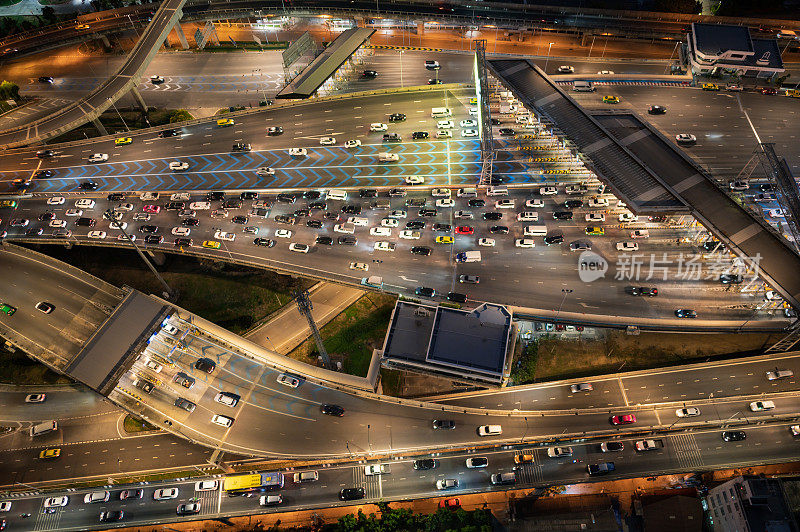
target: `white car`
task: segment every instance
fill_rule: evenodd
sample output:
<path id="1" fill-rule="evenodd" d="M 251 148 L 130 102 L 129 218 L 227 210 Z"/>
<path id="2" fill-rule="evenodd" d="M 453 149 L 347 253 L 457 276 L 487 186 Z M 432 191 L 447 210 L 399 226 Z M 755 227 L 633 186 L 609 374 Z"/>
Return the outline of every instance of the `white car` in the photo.
<path id="1" fill-rule="evenodd" d="M 613 75 L 614 73 L 614 71 L 606 70 L 602 70 L 597 72 L 598 75 Z"/>
<path id="2" fill-rule="evenodd" d="M 573 455 L 573 449 L 570 447 L 551 447 L 547 449 L 547 453 L 548 457 L 553 458 L 568 457 Z"/>
<path id="3" fill-rule="evenodd" d="M 431 196 L 433 197 L 450 198 L 451 196 L 451 190 L 447 188 L 435 188 L 431 190 Z"/>
<path id="4" fill-rule="evenodd" d="M 479 246 L 489 247 L 493 247 L 497 244 L 493 238 L 481 238 L 477 241 Z"/>
<path id="5" fill-rule="evenodd" d="M 371 236 L 390 237 L 392 233 L 391 228 L 387 227 L 372 227 L 369 233 Z"/>
<path id="6" fill-rule="evenodd" d="M 156 373 L 160 373 L 163 368 L 163 366 L 157 362 L 149 358 L 145 364 L 146 367 L 150 369 L 154 372 Z"/>
<path id="7" fill-rule="evenodd" d="M 775 403 L 772 401 L 755 401 L 750 403 L 750 410 L 754 412 L 764 411 L 771 410 L 775 408 Z"/>
<path id="8" fill-rule="evenodd" d="M 472 116 L 476 116 L 478 115 L 478 111 L 477 107 L 470 107 L 468 113 Z"/>
<path id="9" fill-rule="evenodd" d="M 455 201 L 449 198 L 443 198 L 445 199 L 440 199 L 436 200 L 435 205 L 437 207 L 446 208 L 450 208 L 455 206 Z"/>
<path id="10" fill-rule="evenodd" d="M 459 483 L 457 479 L 440 479 L 436 481 L 436 489 L 441 490 L 453 489 L 458 488 Z"/>
<path id="11" fill-rule="evenodd" d="M 66 506 L 69 502 L 69 496 L 60 496 L 58 497 L 54 497 L 46 498 L 44 502 L 44 508 L 62 507 Z"/>
<path id="12" fill-rule="evenodd" d="M 511 209 L 515 208 L 515 201 L 511 199 L 501 199 L 503 200 L 496 201 L 495 204 L 495 208 L 500 209 Z"/>
<path id="13" fill-rule="evenodd" d="M 692 134 L 683 133 L 681 134 L 677 134 L 675 138 L 677 143 L 684 144 L 692 144 L 696 142 L 696 136 Z"/>
<path id="14" fill-rule="evenodd" d="M 365 272 L 369 270 L 369 265 L 365 263 L 355 262 L 351 262 L 349 266 L 349 269 L 354 270 L 365 271 Z"/>
<path id="15" fill-rule="evenodd" d="M 627 212 L 626 213 L 622 213 L 618 215 L 619 222 L 634 222 L 638 221 L 638 216 L 634 215 L 633 213 Z"/>
<path id="16" fill-rule="evenodd" d="M 256 170 L 256 174 L 260 176 L 271 176 L 275 175 L 275 171 L 273 168 L 267 167 L 260 167 Z"/>
<path id="17" fill-rule="evenodd" d="M 535 247 L 535 243 L 533 239 L 531 238 L 524 238 L 520 239 L 516 239 L 515 242 L 515 246 L 519 248 L 531 248 Z"/>
<path id="18" fill-rule="evenodd" d="M 181 192 L 183 193 L 174 193 L 170 195 L 170 201 L 188 201 L 190 198 L 190 194 L 185 192 Z"/>
<path id="19" fill-rule="evenodd" d="M 478 135 L 478 131 L 473 129 L 462 129 L 461 134 L 462 137 L 467 138 L 477 137 Z"/>
<path id="20" fill-rule="evenodd" d="M 208 480 L 196 482 L 195 487 L 195 491 L 216 491 L 219 486 L 219 482 L 216 480 Z"/>
<path id="21" fill-rule="evenodd" d="M 777 301 L 782 299 L 781 295 L 775 291 L 774 290 L 770 290 L 766 292 L 765 293 L 765 300 L 770 301 Z"/>
<path id="22" fill-rule="evenodd" d="M 454 218 L 459 219 L 473 219 L 474 217 L 473 213 L 470 211 L 458 210 L 454 212 Z"/>
<path id="23" fill-rule="evenodd" d="M 391 252 L 395 250 L 396 245 L 392 242 L 383 241 L 379 241 L 374 243 L 374 250 L 379 251 L 384 251 Z"/>
<path id="24" fill-rule="evenodd" d="M 470 469 L 488 467 L 488 458 L 484 457 L 471 457 L 465 460 L 466 467 Z"/>
<path id="25" fill-rule="evenodd" d="M 636 451 L 647 451 L 656 449 L 657 447 L 656 440 L 648 439 L 646 440 L 642 440 L 636 441 L 634 446 Z"/>
<path id="26" fill-rule="evenodd" d="M 102 153 L 95 153 L 88 158 L 88 162 L 91 163 L 98 163 L 107 161 L 109 157 L 108 154 Z"/>
<path id="27" fill-rule="evenodd" d="M 779 208 L 775 209 L 769 209 L 767 213 L 769 217 L 776 218 L 784 218 L 784 212 Z"/>
<path id="28" fill-rule="evenodd" d="M 468 119 L 464 119 L 466 120 L 462 120 L 459 124 L 461 128 L 469 128 L 476 127 L 478 124 L 476 120 Z"/>
<path id="29" fill-rule="evenodd" d="M 80 209 L 67 209 L 65 212 L 65 216 L 75 217 L 79 217 L 83 215 L 83 211 Z"/>
<path id="30" fill-rule="evenodd" d="M 50 228 L 62 228 L 66 227 L 67 223 L 65 220 L 52 219 L 48 224 Z"/>
<path id="31" fill-rule="evenodd" d="M 649 231 L 645 229 L 641 229 L 643 230 L 635 230 L 630 233 L 630 237 L 634 239 L 640 238 L 644 239 L 645 238 L 649 238 Z"/>
<path id="32" fill-rule="evenodd" d="M 411 185 L 420 184 L 424 184 L 425 180 L 423 176 L 415 175 L 411 175 L 409 176 L 405 176 L 404 179 L 405 183 Z"/>
<path id="33" fill-rule="evenodd" d="M 394 210 L 389 213 L 388 213 L 387 217 L 392 218 L 403 219 L 407 218 L 407 211 L 403 210 Z"/>
<path id="34" fill-rule="evenodd" d="M 371 132 L 384 132 L 388 130 L 388 125 L 384 123 L 371 123 L 369 128 Z"/>
<path id="35" fill-rule="evenodd" d="M 291 375 L 284 373 L 280 373 L 276 380 L 280 384 L 293 388 L 297 388 L 300 383 L 300 379 Z"/>
<path id="36" fill-rule="evenodd" d="M 139 197 L 143 201 L 155 201 L 159 199 L 160 195 L 158 192 L 142 192 Z"/>
<path id="37" fill-rule="evenodd" d="M 378 155 L 379 162 L 399 162 L 399 155 L 395 153 L 384 152 L 380 152 Z"/>
<path id="38" fill-rule="evenodd" d="M 766 376 L 769 381 L 777 380 L 785 378 L 793 377 L 793 371 L 788 369 L 784 370 L 777 369 L 775 370 L 766 372 Z"/>
<path id="39" fill-rule="evenodd" d="M 567 65 L 562 65 L 558 67 L 558 72 L 561 73 L 574 73 L 575 70 L 573 66 Z"/>
<path id="40" fill-rule="evenodd" d="M 383 474 L 388 472 L 384 464 L 372 464 L 366 466 L 364 471 L 366 476 L 371 476 Z"/>
<path id="41" fill-rule="evenodd" d="M 130 212 L 134 210 L 135 206 L 131 203 L 122 203 L 113 209 L 116 211 L 129 212 Z"/>
<path id="42" fill-rule="evenodd" d="M 236 236 L 234 233 L 231 233 L 223 231 L 217 230 L 214 234 L 214 238 L 219 240 L 228 241 L 234 241 Z"/>
<path id="43" fill-rule="evenodd" d="M 695 417 L 700 415 L 700 410 L 696 407 L 689 407 L 685 408 L 677 409 L 675 413 L 677 417 Z"/>
<path id="44" fill-rule="evenodd" d="M 635 242 L 622 242 L 616 242 L 616 250 L 626 252 L 638 251 L 639 247 L 639 244 Z"/>
<path id="45" fill-rule="evenodd" d="M 65 198 L 63 197 L 56 196 L 48 198 L 47 203 L 49 205 L 60 205 L 65 203 Z"/>
<path id="46" fill-rule="evenodd" d="M 437 128 L 440 129 L 450 129 L 454 128 L 454 124 L 452 120 L 441 120 L 437 122 Z"/>
<path id="47" fill-rule="evenodd" d="M 361 141 L 356 139 L 357 140 L 348 140 L 344 143 L 344 147 L 347 149 L 351 149 L 362 145 Z"/>
<path id="48" fill-rule="evenodd" d="M 216 414 L 212 417 L 211 422 L 213 423 L 227 428 L 231 426 L 234 420 L 227 416 Z"/>
<path id="49" fill-rule="evenodd" d="M 380 225 L 383 227 L 390 228 L 399 226 L 399 220 L 395 218 L 385 218 L 380 221 Z"/>
<path id="50" fill-rule="evenodd" d="M 117 238 L 118 241 L 122 241 L 127 242 L 136 240 L 136 235 L 132 234 L 127 236 L 127 238 L 125 234 L 119 234 Z"/>
<path id="51" fill-rule="evenodd" d="M 333 137 L 321 137 L 320 140 L 320 145 L 326 145 L 324 146 L 335 145 L 337 140 Z"/>
<path id="52" fill-rule="evenodd" d="M 748 180 L 735 180 L 729 183 L 729 188 L 734 191 L 744 191 L 748 190 L 750 185 Z"/>
<path id="53" fill-rule="evenodd" d="M 173 161 L 169 163 L 169 169 L 172 171 L 181 171 L 186 170 L 190 167 L 189 166 L 188 162 Z"/>
<path id="54" fill-rule="evenodd" d="M 173 227 L 171 231 L 171 234 L 175 236 L 189 236 L 191 232 L 191 228 L 187 227 L 177 226 L 178 227 Z"/>
<path id="55" fill-rule="evenodd" d="M 526 201 L 525 206 L 528 208 L 543 208 L 544 204 L 543 200 L 539 199 L 530 199 Z"/>
<path id="56" fill-rule="evenodd" d="M 308 253 L 310 250 L 310 246 L 307 245 L 302 243 L 290 243 L 288 247 L 289 250 L 294 252 L 303 253 Z"/>
<path id="57" fill-rule="evenodd" d="M 594 197 L 589 200 L 588 205 L 590 207 L 605 207 L 609 205 L 608 199 L 604 198 L 598 198 Z"/>
<path id="58" fill-rule="evenodd" d="M 190 203 L 189 208 L 191 210 L 208 210 L 212 207 L 210 202 L 202 201 L 198 201 L 200 202 L 194 202 Z"/>
<path id="59" fill-rule="evenodd" d="M 274 234 L 275 237 L 282 238 L 291 238 L 292 234 L 292 231 L 287 229 L 277 229 Z"/>
<path id="60" fill-rule="evenodd" d="M 12 502 L 10 501 L 2 501 L 4 502 L 0 502 L 0 512 L 8 512 L 10 511 L 12 506 Z"/>
<path id="61" fill-rule="evenodd" d="M 94 239 L 105 239 L 106 237 L 106 231 L 94 230 L 93 231 L 89 231 L 87 234 L 87 238 Z"/>
<path id="62" fill-rule="evenodd" d="M 154 500 L 165 500 L 174 499 L 178 497 L 179 492 L 178 488 L 164 488 L 156 489 L 153 496 Z"/>
<path id="63" fill-rule="evenodd" d="M 152 84 L 157 84 L 162 83 L 166 80 L 161 76 L 157 75 L 153 75 L 149 78 Z"/>
<path id="64" fill-rule="evenodd" d="M 452 138 L 452 132 L 449 130 L 437 130 L 437 131 L 435 135 L 436 138 Z"/>
<path id="65" fill-rule="evenodd" d="M 399 238 L 404 239 L 411 239 L 415 240 L 420 239 L 421 235 L 422 234 L 418 231 L 410 230 L 403 230 L 399 232 Z"/>
<path id="66" fill-rule="evenodd" d="M 539 194 L 543 196 L 554 195 L 558 194 L 557 193 L 557 188 L 555 187 L 548 186 L 546 187 L 540 187 L 539 190 Z"/>
<path id="67" fill-rule="evenodd" d="M 341 224 L 335 224 L 333 228 L 334 232 L 341 233 L 353 234 L 355 230 L 355 225 L 351 223 L 343 223 Z"/>
<path id="68" fill-rule="evenodd" d="M 585 221 L 588 222 L 604 222 L 605 220 L 605 214 L 601 213 L 589 213 L 585 215 Z"/>
<path id="69" fill-rule="evenodd" d="M 288 155 L 294 157 L 308 156 L 307 155 L 307 150 L 304 148 L 290 148 L 288 151 Z"/>
<path id="70" fill-rule="evenodd" d="M 95 207 L 95 201 L 87 198 L 83 198 L 83 199 L 76 200 L 75 205 L 76 208 L 83 209 L 91 209 Z"/>

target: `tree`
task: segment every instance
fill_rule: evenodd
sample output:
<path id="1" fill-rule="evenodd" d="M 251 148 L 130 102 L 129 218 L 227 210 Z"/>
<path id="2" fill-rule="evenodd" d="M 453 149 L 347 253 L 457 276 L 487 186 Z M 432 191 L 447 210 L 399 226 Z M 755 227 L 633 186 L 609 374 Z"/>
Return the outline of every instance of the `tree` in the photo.
<path id="1" fill-rule="evenodd" d="M 55 20 L 56 16 L 54 8 L 50 6 L 44 6 L 42 9 L 42 15 L 46 20 L 53 21 Z"/>
<path id="2" fill-rule="evenodd" d="M 185 109 L 178 109 L 171 112 L 169 116 L 169 123 L 175 123 L 188 120 L 192 120 L 193 116 Z"/>
<path id="3" fill-rule="evenodd" d="M 0 83 L 0 99 L 5 100 L 10 99 L 19 100 L 19 88 L 17 84 L 5 80 Z"/>

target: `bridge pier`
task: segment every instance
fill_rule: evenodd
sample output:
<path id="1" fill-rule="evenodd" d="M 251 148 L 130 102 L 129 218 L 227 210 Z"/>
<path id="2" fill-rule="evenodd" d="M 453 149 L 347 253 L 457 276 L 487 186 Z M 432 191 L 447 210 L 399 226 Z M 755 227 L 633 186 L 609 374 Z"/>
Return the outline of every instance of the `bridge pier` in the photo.
<path id="1" fill-rule="evenodd" d="M 424 35 L 425 31 L 424 25 L 424 21 L 418 21 L 417 24 L 417 29 L 416 31 L 417 35 Z"/>
<path id="2" fill-rule="evenodd" d="M 188 51 L 189 47 L 188 42 L 184 32 L 180 23 L 181 22 L 177 22 L 173 28 L 180 42 L 183 49 Z"/>
<path id="3" fill-rule="evenodd" d="M 100 34 L 99 36 L 99 40 L 100 40 L 105 50 L 108 51 L 112 50 L 112 46 L 108 38 L 105 34 Z"/>
<path id="4" fill-rule="evenodd" d="M 145 250 L 145 252 L 150 258 L 153 262 L 159 266 L 164 266 L 166 259 L 166 255 L 161 252 L 154 252 L 149 250 Z"/>
<path id="5" fill-rule="evenodd" d="M 142 112 L 146 114 L 148 112 L 148 108 L 143 98 L 138 90 L 137 86 L 133 86 L 130 91 L 136 102 L 139 106 Z"/>
<path id="6" fill-rule="evenodd" d="M 92 122 L 95 127 L 102 136 L 107 136 L 108 134 L 107 130 L 105 128 L 98 118 L 93 118 Z"/>

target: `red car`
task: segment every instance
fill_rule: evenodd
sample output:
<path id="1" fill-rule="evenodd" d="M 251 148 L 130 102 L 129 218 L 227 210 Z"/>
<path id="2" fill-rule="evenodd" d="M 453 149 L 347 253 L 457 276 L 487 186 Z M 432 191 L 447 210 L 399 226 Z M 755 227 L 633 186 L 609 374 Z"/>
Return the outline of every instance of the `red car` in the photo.
<path id="1" fill-rule="evenodd" d="M 143 206 L 143 212 L 147 213 L 158 214 L 160 211 L 160 206 L 148 204 Z"/>
<path id="2" fill-rule="evenodd" d="M 628 414 L 624 415 L 618 415 L 610 417 L 610 421 L 612 425 L 623 425 L 632 424 L 636 422 L 636 416 L 632 414 Z"/>
<path id="3" fill-rule="evenodd" d="M 473 227 L 469 226 L 458 226 L 455 230 L 455 234 L 467 235 L 471 235 L 475 233 Z"/>
<path id="4" fill-rule="evenodd" d="M 762 94 L 767 95 L 773 95 L 777 94 L 777 90 L 775 88 L 767 87 L 768 88 L 763 88 L 761 91 Z"/>
<path id="5" fill-rule="evenodd" d="M 460 507 L 460 500 L 457 498 L 453 498 L 447 499 L 440 500 L 439 504 L 439 508 L 445 508 L 456 509 Z"/>

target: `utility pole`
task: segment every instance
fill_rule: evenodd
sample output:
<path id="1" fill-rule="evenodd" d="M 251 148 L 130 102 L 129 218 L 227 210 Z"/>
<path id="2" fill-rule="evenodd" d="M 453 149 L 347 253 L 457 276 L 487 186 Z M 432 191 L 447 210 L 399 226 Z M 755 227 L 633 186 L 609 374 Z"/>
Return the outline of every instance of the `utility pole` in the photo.
<path id="1" fill-rule="evenodd" d="M 332 369 L 329 357 L 322 340 L 321 336 L 311 313 L 313 305 L 309 298 L 309 294 L 307 290 L 295 291 L 294 295 L 299 311 L 307 320 L 313 336 L 316 342 L 319 353 L 322 358 L 324 368 L 328 369 Z"/>

